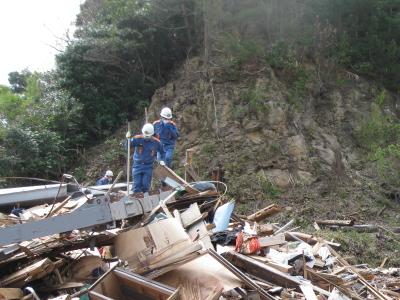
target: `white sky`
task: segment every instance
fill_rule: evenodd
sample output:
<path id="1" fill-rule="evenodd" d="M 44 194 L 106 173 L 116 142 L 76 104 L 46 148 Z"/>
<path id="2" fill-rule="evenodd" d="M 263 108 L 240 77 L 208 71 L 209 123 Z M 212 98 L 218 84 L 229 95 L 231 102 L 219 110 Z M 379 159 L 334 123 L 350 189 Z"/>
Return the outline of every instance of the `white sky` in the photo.
<path id="1" fill-rule="evenodd" d="M 54 68 L 55 63 L 54 56 L 57 52 L 51 45 L 61 49 L 64 45 L 60 38 L 64 37 L 68 29 L 71 37 L 74 29 L 73 25 L 76 16 L 79 12 L 80 5 L 85 0 L 0 0 L 0 84 L 9 85 L 8 80 L 8 73 L 15 71 L 20 71 L 27 68 L 31 71 L 46 71 Z"/>

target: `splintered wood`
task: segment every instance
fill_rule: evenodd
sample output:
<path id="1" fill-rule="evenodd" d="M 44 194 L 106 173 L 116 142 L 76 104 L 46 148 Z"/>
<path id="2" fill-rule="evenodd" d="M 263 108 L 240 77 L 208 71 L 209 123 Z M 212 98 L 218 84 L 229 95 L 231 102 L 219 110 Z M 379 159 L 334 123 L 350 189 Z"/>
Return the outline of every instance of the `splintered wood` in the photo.
<path id="1" fill-rule="evenodd" d="M 272 204 L 266 207 L 247 217 L 247 219 L 254 222 L 258 222 L 263 220 L 280 212 L 283 210 L 282 207 L 279 206 L 275 204 Z"/>
<path id="2" fill-rule="evenodd" d="M 27 282 L 39 279 L 45 276 L 53 271 L 55 267 L 54 263 L 49 259 L 46 258 L 35 263 L 12 274 L 5 277 L 0 280 L 0 286 L 8 286 L 12 285 L 15 287 L 21 287 Z"/>
<path id="3" fill-rule="evenodd" d="M 315 220 L 316 235 L 302 232 L 295 225 L 295 217 L 280 224 L 268 222 L 268 218 L 284 210 L 280 205 L 272 204 L 248 216 L 241 216 L 232 212 L 235 203 L 220 196 L 216 189 L 199 192 L 168 168 L 158 168 L 160 178 L 178 186 L 179 191 L 175 190 L 157 204 L 149 213 L 135 219 L 125 220 L 114 229 L 100 232 L 87 232 L 82 229 L 5 246 L 0 248 L 0 300 L 28 299 L 21 290 L 29 285 L 32 293 L 38 293 L 42 299 L 66 299 L 77 300 L 81 297 L 106 300 L 130 299 L 165 300 L 231 300 L 235 299 L 268 300 L 292 299 L 321 300 L 377 299 L 382 300 L 399 299 L 400 281 L 395 279 L 389 283 L 384 279 L 391 278 L 382 267 L 391 260 L 383 260 L 381 268 L 371 269 L 362 264 L 354 268 L 333 249 L 339 249 L 341 245 L 333 241 L 327 241 L 320 237 L 320 226 L 350 228 L 356 227 L 353 220 Z M 0 223 L 4 226 L 12 226 L 13 222 L 26 222 L 45 218 L 72 211 L 87 201 L 86 196 L 75 200 L 68 198 L 61 203 L 38 206 L 25 211 L 20 218 L 0 214 Z M 399 274 L 400 270 L 395 269 L 392 274 Z M 230 210 L 222 210 L 229 206 Z"/>

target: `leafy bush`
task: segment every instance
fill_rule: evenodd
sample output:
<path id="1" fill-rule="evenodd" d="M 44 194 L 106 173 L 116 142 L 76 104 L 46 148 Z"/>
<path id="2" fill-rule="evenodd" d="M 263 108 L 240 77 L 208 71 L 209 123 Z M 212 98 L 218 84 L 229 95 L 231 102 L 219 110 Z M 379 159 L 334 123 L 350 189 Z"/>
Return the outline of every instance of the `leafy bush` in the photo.
<path id="1" fill-rule="evenodd" d="M 283 68 L 292 69 L 297 65 L 297 61 L 295 52 L 290 48 L 289 44 L 283 41 L 279 41 L 270 48 L 267 53 L 265 59 L 268 64 L 273 68 L 280 69 L 285 69 Z"/>
<path id="2" fill-rule="evenodd" d="M 249 115 L 257 116 L 259 119 L 264 117 L 269 110 L 268 106 L 266 105 L 265 92 L 265 87 L 260 86 L 252 83 L 249 88 L 242 90 L 239 96 L 239 100 L 237 104 L 233 104 L 231 110 L 236 119 L 241 120 L 245 117 Z"/>
<path id="3" fill-rule="evenodd" d="M 228 64 L 231 69 L 238 69 L 242 66 L 250 62 L 255 62 L 262 59 L 264 56 L 264 49 L 260 43 L 254 39 L 250 39 L 231 34 L 225 36 L 223 46 L 226 53 L 228 57 Z"/>
<path id="4" fill-rule="evenodd" d="M 394 185 L 400 184 L 400 124 L 399 124 L 389 116 L 385 115 L 382 111 L 380 106 L 383 105 L 386 100 L 386 94 L 383 90 L 376 98 L 374 103 L 372 105 L 372 109 L 369 117 L 362 121 L 360 128 L 356 134 L 357 141 L 367 152 L 369 160 L 375 163 L 380 178 L 387 183 Z"/>

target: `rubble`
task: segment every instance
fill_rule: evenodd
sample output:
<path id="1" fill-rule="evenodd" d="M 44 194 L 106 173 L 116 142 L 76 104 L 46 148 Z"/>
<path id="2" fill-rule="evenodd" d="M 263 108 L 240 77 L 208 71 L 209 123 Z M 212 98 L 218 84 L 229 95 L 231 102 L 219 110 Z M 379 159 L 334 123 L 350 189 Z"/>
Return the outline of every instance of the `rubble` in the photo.
<path id="1" fill-rule="evenodd" d="M 163 193 L 145 195 L 142 199 L 123 195 L 127 192 L 119 192 L 109 203 L 144 203 L 149 200 L 154 206 L 142 207 L 141 214 L 133 214 L 128 218 L 87 228 L 77 228 L 0 247 L 0 299 L 63 299 L 180 299 L 184 300 L 239 299 L 328 299 L 332 300 L 347 299 L 400 299 L 400 270 L 395 268 L 383 269 L 384 261 L 380 268 L 373 269 L 366 266 L 352 266 L 337 251 L 341 245 L 332 241 L 326 241 L 314 235 L 298 231 L 294 226 L 293 220 L 281 226 L 267 221 L 273 214 L 284 213 L 284 208 L 273 203 L 249 216 L 238 216 L 234 211 L 234 202 L 225 196 L 225 192 L 212 189 L 203 190 L 200 185 L 190 184 L 167 168 L 158 169 L 159 176 L 176 190 Z M 82 209 L 87 201 L 95 201 L 106 194 L 97 196 L 88 195 L 65 199 L 61 202 L 29 208 L 17 215 L 1 214 L 2 230 L 24 223 L 33 224 L 44 219 L 52 220 L 60 216 L 67 217 Z M 320 226 L 354 226 L 354 220 L 321 220 L 314 223 Z"/>

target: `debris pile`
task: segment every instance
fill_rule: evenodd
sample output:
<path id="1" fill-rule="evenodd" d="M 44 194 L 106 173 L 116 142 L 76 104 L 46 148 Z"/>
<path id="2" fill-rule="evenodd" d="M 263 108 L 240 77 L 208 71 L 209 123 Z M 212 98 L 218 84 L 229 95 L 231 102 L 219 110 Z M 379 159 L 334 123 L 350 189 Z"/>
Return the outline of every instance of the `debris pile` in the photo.
<path id="1" fill-rule="evenodd" d="M 103 224 L 89 228 L 79 228 L 8 245 L 2 245 L 0 249 L 0 299 L 180 299 L 184 300 L 239 299 L 380 299 L 400 299 L 400 269 L 370 268 L 366 265 L 350 265 L 337 251 L 341 245 L 297 230 L 293 220 L 281 226 L 267 221 L 270 217 L 284 211 L 282 207 L 272 204 L 249 216 L 237 215 L 234 211 L 235 202 L 229 200 L 210 183 L 187 184 L 181 177 L 164 171 L 160 177 L 176 186 L 174 191 L 165 191 L 151 209 L 147 209 L 141 204 L 155 195 L 146 195 L 140 199 L 129 196 L 112 200 L 116 203 L 123 200 L 125 204 L 140 202 L 142 214 L 116 222 L 110 226 Z M 82 213 L 87 201 L 96 202 L 96 197 L 86 195 L 74 199 L 68 198 L 58 204 L 37 207 L 22 211 L 19 216 L 2 214 L 0 231 L 15 226 L 16 222 L 31 224 L 47 219 L 72 216 L 77 212 Z"/>

